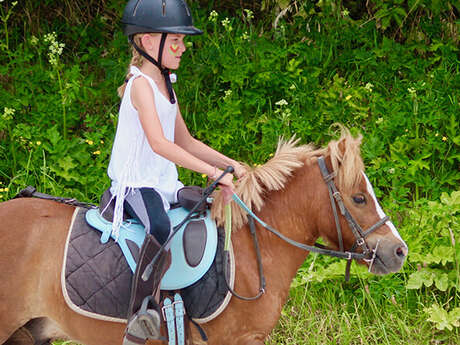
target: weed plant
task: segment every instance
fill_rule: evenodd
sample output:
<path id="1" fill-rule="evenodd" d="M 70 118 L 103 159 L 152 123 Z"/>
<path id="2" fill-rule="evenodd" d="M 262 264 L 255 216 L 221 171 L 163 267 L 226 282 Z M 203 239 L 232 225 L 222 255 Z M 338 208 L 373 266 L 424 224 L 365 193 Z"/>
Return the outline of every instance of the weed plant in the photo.
<path id="1" fill-rule="evenodd" d="M 325 145 L 334 135 L 330 125 L 339 122 L 364 136 L 362 151 L 367 173 L 378 196 L 409 246 L 409 259 L 400 273 L 376 278 L 355 265 L 350 283 L 343 282 L 344 263 L 333 259 L 310 255 L 292 285 L 291 295 L 279 324 L 266 344 L 460 344 L 459 262 L 460 258 L 460 171 L 459 92 L 458 1 L 370 1 L 366 12 L 347 1 L 291 2 L 266 1 L 266 9 L 288 9 L 283 16 L 264 12 L 264 7 L 226 12 L 195 4 L 193 8 L 197 26 L 205 31 L 204 35 L 187 39 L 188 50 L 182 62 L 175 87 L 184 117 L 192 134 L 227 155 L 255 165 L 264 163 L 274 151 L 278 137 L 297 135 L 302 141 Z M 73 10 L 69 3 L 18 2 L 0 1 L 0 200 L 7 200 L 27 185 L 35 185 L 39 191 L 96 203 L 109 184 L 106 172 L 116 126 L 119 101 L 115 90 L 124 80 L 129 59 L 127 41 L 118 22 L 125 2 L 116 0 L 89 3 L 87 8 L 78 0 Z M 181 179 L 185 184 L 205 185 L 207 179 L 180 168 Z M 39 22 L 33 15 L 34 11 L 54 20 Z"/>

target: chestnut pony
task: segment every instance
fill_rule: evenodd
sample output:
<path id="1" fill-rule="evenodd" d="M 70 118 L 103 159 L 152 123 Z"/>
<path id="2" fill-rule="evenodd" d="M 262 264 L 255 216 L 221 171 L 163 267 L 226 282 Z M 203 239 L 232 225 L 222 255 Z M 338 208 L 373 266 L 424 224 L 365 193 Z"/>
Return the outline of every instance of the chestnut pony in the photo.
<path id="1" fill-rule="evenodd" d="M 362 229 L 367 229 L 380 222 L 379 227 L 365 238 L 366 244 L 375 253 L 370 270 L 376 274 L 386 274 L 400 269 L 407 254 L 407 247 L 390 221 L 386 220 L 365 174 L 360 152 L 361 137 L 356 138 L 343 128 L 341 137 L 320 150 L 308 145 L 298 145 L 297 140 L 281 141 L 274 156 L 264 165 L 248 169 L 248 173 L 236 188 L 236 192 L 260 219 L 291 239 L 311 246 L 321 236 L 334 250 L 339 248 L 338 234 L 327 186 L 318 166 L 318 156 L 324 156 L 328 170 L 336 174 L 334 180 L 346 208 Z M 74 312 L 67 306 L 61 291 L 60 278 L 65 242 L 74 207 L 42 199 L 24 198 L 0 203 L 0 244 L 0 344 L 35 344 L 41 344 L 51 338 L 72 339 L 85 345 L 110 345 L 121 344 L 125 325 L 87 318 Z M 233 297 L 225 311 L 216 318 L 202 326 L 209 338 L 207 344 L 224 345 L 261 345 L 277 323 L 287 298 L 291 281 L 309 253 L 284 241 L 256 224 L 266 281 L 266 291 L 259 300 L 248 302 Z M 235 291 L 246 296 L 257 294 L 259 286 L 257 261 L 245 213 L 233 204 L 233 231 L 232 239 L 236 262 Z M 349 251 L 356 239 L 345 219 L 339 212 L 338 219 L 342 229 L 343 247 Z M 221 197 L 217 194 L 212 211 L 218 223 L 222 223 L 223 210 Z M 205 344 L 196 331 L 192 325 L 194 344 Z M 370 264 L 361 259 L 360 264 Z"/>

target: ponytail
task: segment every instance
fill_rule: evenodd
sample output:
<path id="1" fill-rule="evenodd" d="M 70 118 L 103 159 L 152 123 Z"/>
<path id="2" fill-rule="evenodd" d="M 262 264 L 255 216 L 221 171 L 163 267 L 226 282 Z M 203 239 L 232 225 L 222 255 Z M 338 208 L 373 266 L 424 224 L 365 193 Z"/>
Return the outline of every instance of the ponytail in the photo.
<path id="1" fill-rule="evenodd" d="M 124 83 L 118 87 L 117 92 L 120 98 L 122 98 L 124 94 L 126 87 L 127 83 L 132 76 L 133 75 L 129 72 L 130 66 L 135 66 L 140 68 L 143 65 L 144 59 L 134 47 L 131 47 L 132 54 L 132 58 L 130 63 L 128 67 L 128 71 Z M 136 44 L 140 47 L 142 47 L 141 38 L 141 34 L 136 34 L 133 39 Z"/>

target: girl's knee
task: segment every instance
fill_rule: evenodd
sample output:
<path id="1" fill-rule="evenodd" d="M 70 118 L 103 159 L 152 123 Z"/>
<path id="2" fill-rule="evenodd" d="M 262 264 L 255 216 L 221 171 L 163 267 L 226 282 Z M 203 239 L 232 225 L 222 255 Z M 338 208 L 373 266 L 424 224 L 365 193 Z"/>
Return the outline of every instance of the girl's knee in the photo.
<path id="1" fill-rule="evenodd" d="M 150 227 L 148 230 L 150 234 L 151 234 L 162 244 L 167 240 L 170 234 L 171 226 L 170 227 L 170 222 L 168 217 L 157 217 L 152 223 L 151 221 Z"/>

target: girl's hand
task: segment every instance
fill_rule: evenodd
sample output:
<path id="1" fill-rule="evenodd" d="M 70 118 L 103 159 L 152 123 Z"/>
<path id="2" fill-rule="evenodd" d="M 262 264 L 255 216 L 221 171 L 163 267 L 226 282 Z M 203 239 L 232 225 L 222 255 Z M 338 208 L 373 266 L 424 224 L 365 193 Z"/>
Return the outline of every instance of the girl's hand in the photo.
<path id="1" fill-rule="evenodd" d="M 227 173 L 219 182 L 223 194 L 224 200 L 226 204 L 232 200 L 233 192 L 234 194 L 233 176 L 231 173 Z M 214 180 L 218 178 L 224 172 L 219 169 L 216 169 L 216 174 L 212 176 L 209 177 Z"/>
<path id="2" fill-rule="evenodd" d="M 241 179 L 247 172 L 247 171 L 246 167 L 241 164 L 237 162 L 233 163 L 234 173 L 237 179 Z"/>

